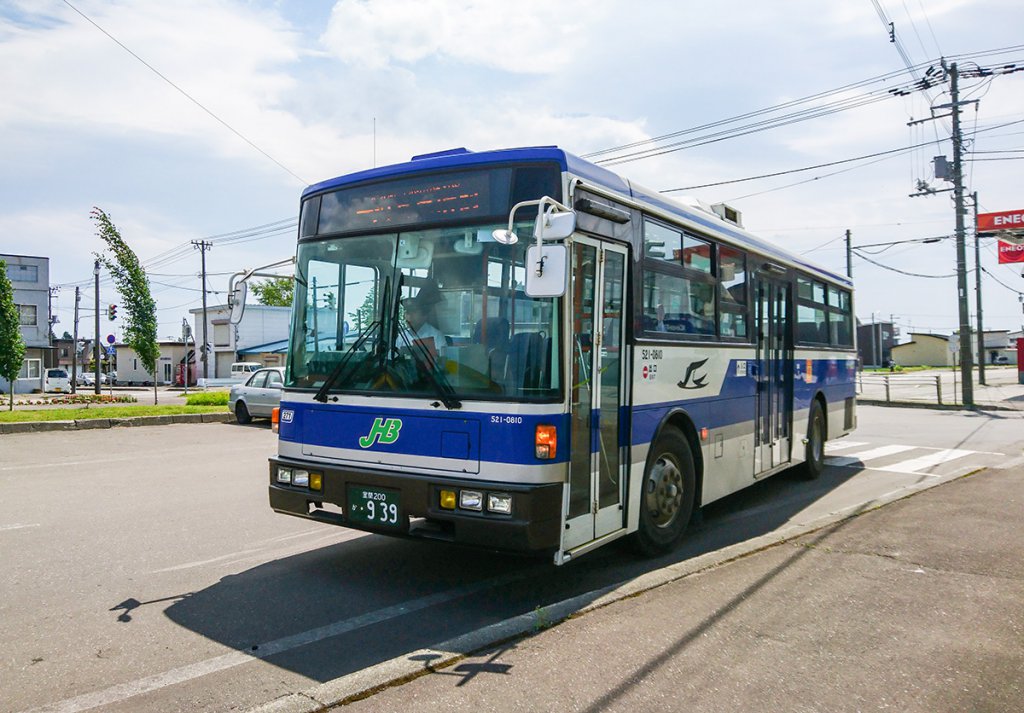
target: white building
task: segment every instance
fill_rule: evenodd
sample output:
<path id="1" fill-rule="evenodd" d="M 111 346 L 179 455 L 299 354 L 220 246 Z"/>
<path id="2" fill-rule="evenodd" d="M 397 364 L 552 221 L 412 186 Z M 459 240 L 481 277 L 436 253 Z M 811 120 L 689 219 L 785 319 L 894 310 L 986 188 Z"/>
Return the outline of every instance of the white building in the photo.
<path id="1" fill-rule="evenodd" d="M 0 259 L 6 263 L 6 273 L 12 284 L 14 301 L 19 311 L 21 336 L 27 348 L 21 371 L 15 381 L 14 388 L 15 393 L 28 393 L 41 388 L 42 370 L 53 363 L 49 339 L 50 325 L 49 278 L 49 259 L 45 257 L 25 256 L 0 254 Z M 0 391 L 9 392 L 9 383 L 0 376 Z"/>
<path id="2" fill-rule="evenodd" d="M 209 378 L 230 378 L 230 367 L 233 362 L 252 360 L 239 355 L 240 351 L 256 346 L 289 339 L 291 307 L 277 307 L 254 304 L 247 304 L 240 322 L 236 326 L 229 323 L 230 308 L 225 305 L 207 307 L 207 340 L 211 350 L 209 362 Z M 203 341 L 202 308 L 189 310 L 193 316 L 193 333 L 198 345 Z M 204 367 L 200 361 L 196 370 L 197 378 L 205 378 Z"/>
<path id="3" fill-rule="evenodd" d="M 122 385 L 151 385 L 153 381 L 153 374 L 146 371 L 136 352 L 130 347 L 124 344 L 116 344 L 117 384 Z M 186 353 L 193 351 L 190 343 L 186 351 L 186 345 L 180 341 L 167 340 L 158 342 L 159 354 L 156 364 L 157 380 L 158 384 L 163 385 L 173 384 L 178 372 L 179 365 L 184 364 Z"/>

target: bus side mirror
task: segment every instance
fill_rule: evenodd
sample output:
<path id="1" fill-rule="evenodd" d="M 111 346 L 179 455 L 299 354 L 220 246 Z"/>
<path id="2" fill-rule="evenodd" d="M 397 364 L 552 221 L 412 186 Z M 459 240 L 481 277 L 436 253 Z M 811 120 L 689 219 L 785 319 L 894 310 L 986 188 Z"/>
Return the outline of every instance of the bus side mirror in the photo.
<path id="1" fill-rule="evenodd" d="M 241 321 L 244 311 L 247 294 L 247 281 L 243 280 L 234 284 L 231 289 L 228 296 L 228 304 L 231 309 L 229 320 L 229 324 L 236 325 Z"/>
<path id="2" fill-rule="evenodd" d="M 569 237 L 575 229 L 576 223 L 576 215 L 574 211 L 560 212 L 555 213 L 552 208 L 539 215 L 534 227 L 534 236 L 538 241 L 551 240 L 560 240 Z"/>
<path id="3" fill-rule="evenodd" d="M 565 245 L 533 245 L 527 248 L 525 293 L 531 297 L 558 297 L 565 294 L 567 287 L 567 249 Z"/>

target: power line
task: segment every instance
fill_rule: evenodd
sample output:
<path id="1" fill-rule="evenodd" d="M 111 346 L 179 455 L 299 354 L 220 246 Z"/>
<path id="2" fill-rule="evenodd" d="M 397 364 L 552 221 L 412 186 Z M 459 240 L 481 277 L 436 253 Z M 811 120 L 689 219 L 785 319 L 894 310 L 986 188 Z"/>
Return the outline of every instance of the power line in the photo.
<path id="1" fill-rule="evenodd" d="M 956 273 L 945 275 L 929 275 L 905 271 L 884 264 L 876 261 L 868 257 L 858 250 L 853 250 L 859 257 L 872 264 L 887 270 L 908 276 L 933 279 L 943 279 L 957 277 Z"/>
<path id="2" fill-rule="evenodd" d="M 151 71 L 211 117 L 272 162 L 305 185 L 309 183 L 296 174 L 233 127 L 175 83 L 151 65 L 75 6 L 68 0 L 63 0 L 64 3 Z"/>
<path id="3" fill-rule="evenodd" d="M 1015 293 L 1020 296 L 1024 294 L 1024 293 L 1019 290 L 1015 289 L 1004 283 L 996 277 L 986 268 L 982 267 L 982 271 L 992 278 L 996 282 L 1005 288 Z"/>
<path id="4" fill-rule="evenodd" d="M 912 146 L 878 152 L 850 158 L 833 161 L 800 168 L 781 171 L 738 179 L 717 182 L 662 190 L 661 193 L 667 193 L 704 188 L 775 177 L 848 163 L 886 155 L 903 153 L 934 143 L 929 141 Z"/>

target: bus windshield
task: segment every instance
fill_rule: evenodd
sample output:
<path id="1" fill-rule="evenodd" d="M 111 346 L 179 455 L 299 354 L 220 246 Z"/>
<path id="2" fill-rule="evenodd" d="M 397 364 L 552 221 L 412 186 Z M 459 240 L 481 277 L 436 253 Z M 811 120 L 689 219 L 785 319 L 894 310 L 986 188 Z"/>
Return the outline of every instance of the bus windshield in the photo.
<path id="1" fill-rule="evenodd" d="M 561 298 L 534 299 L 526 296 L 524 259 L 530 232 L 526 226 L 516 226 L 522 240 L 513 246 L 494 242 L 491 232 L 500 225 L 489 224 L 299 242 L 287 381 L 290 388 L 316 390 L 320 401 L 333 392 L 438 398 L 452 409 L 464 398 L 534 401 L 560 399 L 559 346 Z"/>

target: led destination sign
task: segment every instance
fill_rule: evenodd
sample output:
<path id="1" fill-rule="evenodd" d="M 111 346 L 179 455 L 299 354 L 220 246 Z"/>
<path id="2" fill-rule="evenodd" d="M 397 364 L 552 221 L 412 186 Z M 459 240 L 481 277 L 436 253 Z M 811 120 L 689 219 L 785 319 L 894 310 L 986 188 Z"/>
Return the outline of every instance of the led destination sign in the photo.
<path id="1" fill-rule="evenodd" d="M 356 230 L 369 230 L 390 226 L 404 226 L 422 223 L 430 223 L 492 215 L 494 211 L 491 204 L 491 174 L 479 171 L 433 177 L 404 179 L 387 183 L 339 190 L 322 196 L 318 233 L 346 232 Z M 507 196 L 507 179 L 504 192 Z"/>
<path id="2" fill-rule="evenodd" d="M 301 235 L 305 236 L 373 231 L 384 229 L 472 220 L 505 221 L 511 205 L 527 197 L 536 198 L 558 190 L 558 171 L 548 167 L 532 166 L 528 167 L 504 167 L 487 170 L 455 171 L 447 173 L 398 178 L 383 182 L 337 189 L 308 199 L 303 206 Z"/>

